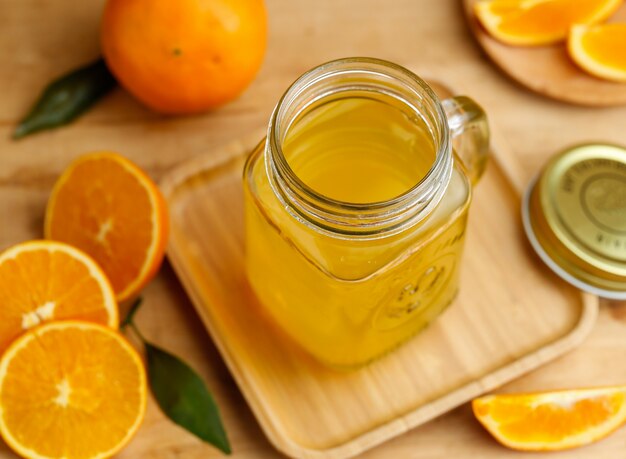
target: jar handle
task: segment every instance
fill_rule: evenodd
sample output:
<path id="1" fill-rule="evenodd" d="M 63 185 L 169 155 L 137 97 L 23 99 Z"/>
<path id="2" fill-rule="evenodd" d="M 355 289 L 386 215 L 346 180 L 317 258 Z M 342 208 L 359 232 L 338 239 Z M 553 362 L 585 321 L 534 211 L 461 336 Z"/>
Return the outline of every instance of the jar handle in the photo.
<path id="1" fill-rule="evenodd" d="M 464 96 L 456 96 L 442 101 L 442 105 L 447 116 L 453 147 L 473 185 L 478 182 L 486 167 L 489 149 L 489 128 L 485 112 L 478 104 L 468 97 Z"/>

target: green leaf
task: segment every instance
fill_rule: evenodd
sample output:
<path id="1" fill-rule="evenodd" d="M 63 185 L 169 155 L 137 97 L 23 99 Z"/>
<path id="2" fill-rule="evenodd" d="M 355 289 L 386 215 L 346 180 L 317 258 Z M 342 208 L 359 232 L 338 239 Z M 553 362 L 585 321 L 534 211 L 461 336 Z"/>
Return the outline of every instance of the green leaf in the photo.
<path id="1" fill-rule="evenodd" d="M 216 447 L 227 454 L 231 454 L 231 448 L 222 423 L 217 405 L 201 379 L 194 370 L 179 358 L 156 346 L 146 341 L 134 322 L 134 317 L 142 302 L 142 298 L 138 298 L 132 305 L 126 317 L 121 323 L 120 330 L 129 326 L 143 343 L 147 359 L 148 377 L 153 395 L 164 413 L 174 422 L 200 438 Z"/>
<path id="2" fill-rule="evenodd" d="M 47 86 L 34 106 L 26 117 L 22 120 L 13 133 L 13 138 L 17 139 L 38 131 L 55 127 L 68 123 L 80 115 L 116 85 L 116 81 L 102 58 L 92 63 L 60 77 Z"/>
<path id="3" fill-rule="evenodd" d="M 226 454 L 231 454 L 231 448 L 222 423 L 217 405 L 198 374 L 185 363 L 175 356 L 149 343 L 145 343 L 149 380 L 153 394 L 164 413 L 174 422 L 200 438 L 216 447 Z"/>
<path id="4" fill-rule="evenodd" d="M 120 323 L 119 330 L 124 330 L 128 326 L 132 326 L 133 324 L 134 317 L 141 305 L 143 300 L 141 297 L 138 297 L 132 305 L 124 320 Z"/>

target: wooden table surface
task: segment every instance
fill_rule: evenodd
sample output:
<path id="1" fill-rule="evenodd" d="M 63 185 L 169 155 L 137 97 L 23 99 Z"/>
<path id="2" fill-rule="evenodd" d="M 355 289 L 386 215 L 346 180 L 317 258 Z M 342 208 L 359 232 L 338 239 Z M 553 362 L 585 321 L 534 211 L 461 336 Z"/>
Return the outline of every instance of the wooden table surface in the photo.
<path id="1" fill-rule="evenodd" d="M 426 77 L 437 77 L 465 90 L 485 107 L 491 121 L 521 161 L 528 180 L 555 151 L 579 142 L 597 140 L 626 144 L 626 108 L 593 109 L 573 106 L 539 97 L 510 81 L 489 62 L 476 45 L 465 22 L 460 0 L 317 0 L 267 0 L 270 20 L 269 48 L 262 70 L 250 88 L 235 102 L 204 116 L 173 118 L 157 116 L 140 105 L 119 88 L 75 124 L 57 131 L 38 134 L 17 142 L 10 140 L 10 133 L 44 85 L 54 77 L 98 56 L 98 27 L 103 1 L 37 0 L 0 0 L 0 172 L 0 249 L 21 241 L 42 237 L 42 218 L 46 200 L 55 178 L 74 157 L 85 152 L 104 149 L 116 150 L 140 164 L 157 180 L 174 165 L 264 126 L 276 101 L 292 80 L 309 68 L 329 59 L 354 55 L 373 56 L 395 61 Z M 146 290 L 144 306 L 137 319 L 145 334 L 160 345 L 186 358 L 206 379 L 221 407 L 236 458 L 259 458 L 279 456 L 264 436 L 193 309 L 168 263 Z M 542 389 L 626 383 L 626 304 L 604 302 L 595 330 L 579 349 L 500 389 L 504 391 L 530 391 Z M 497 458 L 533 456 L 509 451 L 495 443 L 474 420 L 467 404 L 446 415 L 374 449 L 362 456 L 366 458 Z M 219 453 L 167 421 L 150 401 L 147 419 L 135 439 L 118 458 L 196 458 L 219 457 Z M 569 452 L 550 454 L 550 458 L 625 457 L 626 433 L 625 427 L 600 443 Z M 15 457 L 0 443 L 0 459 Z"/>

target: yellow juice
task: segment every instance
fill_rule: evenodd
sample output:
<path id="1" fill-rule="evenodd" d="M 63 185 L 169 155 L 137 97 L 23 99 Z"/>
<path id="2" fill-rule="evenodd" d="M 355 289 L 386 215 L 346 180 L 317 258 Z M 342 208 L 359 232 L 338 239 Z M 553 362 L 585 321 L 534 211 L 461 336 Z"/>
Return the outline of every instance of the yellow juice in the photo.
<path id="1" fill-rule="evenodd" d="M 428 217 L 407 230 L 388 235 L 354 238 L 321 231 L 301 216 L 290 213 L 276 195 L 267 176 L 262 145 L 250 157 L 245 171 L 246 229 L 246 262 L 250 283 L 269 315 L 300 345 L 320 360 L 333 366 L 350 367 L 365 363 L 396 347 L 432 321 L 453 299 L 457 290 L 459 253 L 462 249 L 470 190 L 465 174 L 454 166 L 446 194 Z M 308 109 L 291 123 L 282 142 L 283 154 L 295 175 L 314 192 L 328 199 L 345 203 L 374 205 L 394 198 L 410 190 L 428 174 L 437 154 L 432 133 L 424 120 L 408 107 L 390 98 L 344 95 Z"/>
<path id="2" fill-rule="evenodd" d="M 404 193 L 419 182 L 431 168 L 436 154 L 432 138 L 425 124 L 418 119 L 412 119 L 400 108 L 378 100 L 359 97 L 335 100 L 324 104 L 297 119 L 289 131 L 283 144 L 283 152 L 291 168 L 302 181 L 318 193 L 335 200 L 353 203 L 371 203 L 389 200 Z"/>

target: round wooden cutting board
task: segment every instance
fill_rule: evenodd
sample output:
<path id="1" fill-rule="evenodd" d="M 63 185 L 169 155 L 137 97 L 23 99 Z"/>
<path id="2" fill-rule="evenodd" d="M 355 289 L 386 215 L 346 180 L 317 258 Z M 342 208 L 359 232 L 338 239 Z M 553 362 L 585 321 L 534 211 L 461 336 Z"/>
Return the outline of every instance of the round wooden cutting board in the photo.
<path id="1" fill-rule="evenodd" d="M 470 27 L 477 40 L 489 57 L 508 75 L 521 84 L 536 92 L 552 98 L 576 104 L 591 106 L 610 106 L 626 104 L 626 83 L 616 83 L 602 80 L 586 73 L 575 65 L 569 57 L 564 43 L 549 46 L 533 47 L 512 47 L 498 41 L 489 35 L 476 19 L 472 7 L 478 0 L 463 0 Z M 608 22 L 626 22 L 626 4 L 624 4 Z"/>

